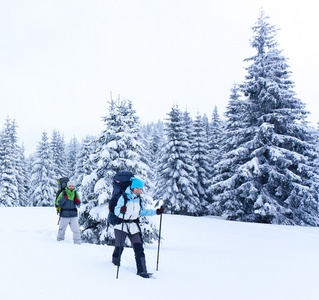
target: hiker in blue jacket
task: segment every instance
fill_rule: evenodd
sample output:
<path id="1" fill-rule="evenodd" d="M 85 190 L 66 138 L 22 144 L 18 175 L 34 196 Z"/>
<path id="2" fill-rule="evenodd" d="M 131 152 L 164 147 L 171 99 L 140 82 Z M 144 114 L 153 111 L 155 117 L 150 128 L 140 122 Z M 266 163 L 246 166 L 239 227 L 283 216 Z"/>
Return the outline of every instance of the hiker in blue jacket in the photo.
<path id="1" fill-rule="evenodd" d="M 56 201 L 56 205 L 61 207 L 60 218 L 59 229 L 57 237 L 57 240 L 60 241 L 64 240 L 67 227 L 69 225 L 71 230 L 73 233 L 73 239 L 75 244 L 81 244 L 81 236 L 78 221 L 78 216 L 77 207 L 80 206 L 80 197 L 78 193 L 74 189 L 74 181 L 69 181 L 65 190 L 60 193 Z"/>
<path id="2" fill-rule="evenodd" d="M 124 203 L 124 196 L 120 197 L 114 210 L 115 215 L 119 218 L 119 224 L 114 225 L 115 239 L 115 248 L 112 257 L 113 264 L 119 266 L 125 240 L 128 235 L 134 250 L 137 269 L 137 275 L 148 278 L 149 274 L 147 272 L 146 263 L 140 227 L 138 223 L 138 218 L 141 216 L 151 216 L 163 213 L 164 209 L 163 208 L 155 209 L 146 209 L 140 198 L 144 186 L 144 182 L 137 178 L 132 178 L 132 184 L 125 191 L 127 198 L 126 206 Z"/>

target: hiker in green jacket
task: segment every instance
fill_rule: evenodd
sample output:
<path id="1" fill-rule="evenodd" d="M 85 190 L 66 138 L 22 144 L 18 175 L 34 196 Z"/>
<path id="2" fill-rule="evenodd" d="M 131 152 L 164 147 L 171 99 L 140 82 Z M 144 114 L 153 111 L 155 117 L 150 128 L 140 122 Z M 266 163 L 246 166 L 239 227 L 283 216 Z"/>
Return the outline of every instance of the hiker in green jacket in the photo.
<path id="1" fill-rule="evenodd" d="M 73 239 L 75 244 L 81 244 L 81 237 L 78 220 L 78 216 L 77 207 L 80 206 L 80 197 L 78 193 L 74 189 L 74 185 L 75 185 L 73 181 L 69 181 L 65 190 L 60 193 L 56 201 L 56 205 L 61 207 L 60 217 L 59 232 L 58 230 L 57 240 L 60 241 L 64 240 L 67 227 L 69 225 L 71 230 L 73 233 Z"/>

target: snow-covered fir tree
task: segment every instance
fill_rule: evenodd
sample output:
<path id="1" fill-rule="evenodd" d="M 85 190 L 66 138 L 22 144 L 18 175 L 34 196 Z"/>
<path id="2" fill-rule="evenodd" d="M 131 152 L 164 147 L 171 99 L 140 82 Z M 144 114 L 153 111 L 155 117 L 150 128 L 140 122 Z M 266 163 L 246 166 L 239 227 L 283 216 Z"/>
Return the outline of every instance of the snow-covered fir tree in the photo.
<path id="1" fill-rule="evenodd" d="M 147 174 L 147 178 L 149 178 L 151 182 L 153 178 L 157 176 L 156 175 L 152 167 L 153 162 L 150 150 L 151 148 L 151 136 L 154 130 L 153 127 L 153 122 L 152 124 L 148 124 L 143 126 L 141 124 L 140 129 L 140 140 L 143 145 L 143 152 L 144 150 L 141 160 L 142 158 L 143 163 L 144 163 L 149 166 Z M 152 190 L 153 188 L 154 190 L 154 186 L 149 188 Z"/>
<path id="2" fill-rule="evenodd" d="M 54 177 L 56 181 L 60 178 L 69 176 L 68 163 L 66 155 L 66 148 L 64 138 L 59 131 L 55 130 L 54 130 L 52 134 L 51 142 L 50 144 L 52 155 L 52 159 L 54 168 L 54 172 L 55 176 Z"/>
<path id="3" fill-rule="evenodd" d="M 217 106 L 215 106 L 212 115 L 212 120 L 210 126 L 209 144 L 209 148 L 211 160 L 213 164 L 217 161 L 221 153 L 221 142 L 223 135 L 223 128 L 221 120 L 219 116 Z"/>
<path id="4" fill-rule="evenodd" d="M 240 87 L 239 85 L 235 83 L 231 89 L 230 99 L 227 106 L 225 115 L 227 118 L 227 131 L 237 130 L 241 128 L 245 128 L 246 126 L 243 122 L 242 118 L 243 114 L 247 111 L 248 104 L 246 104 L 246 101 L 242 100 L 241 97 L 240 91 Z"/>
<path id="5" fill-rule="evenodd" d="M 17 145 L 16 124 L 15 120 L 7 118 L 5 123 L 4 128 L 0 135 L 0 206 L 20 206 L 19 196 L 18 181 L 17 177 L 19 176 L 18 171 L 18 164 L 19 154 L 17 150 Z"/>
<path id="6" fill-rule="evenodd" d="M 247 68 L 246 81 L 241 85 L 241 89 L 246 98 L 244 102 L 245 110 L 240 106 L 228 108 L 228 112 L 239 108 L 239 118 L 241 122 L 238 127 L 233 124 L 229 126 L 227 145 L 227 152 L 217 167 L 217 171 L 212 188 L 216 209 L 230 219 L 237 220 L 281 224 L 318 225 L 318 166 L 314 165 L 317 153 L 313 136 L 313 130 L 306 122 L 307 113 L 304 103 L 295 96 L 288 66 L 285 58 L 278 49 L 275 40 L 276 28 L 268 23 L 268 17 L 262 12 L 253 30 L 254 35 L 250 45 L 257 51 L 256 55 L 246 60 L 252 64 Z"/>
<path id="7" fill-rule="evenodd" d="M 189 144 L 191 145 L 192 141 L 193 127 L 193 121 L 190 115 L 190 113 L 186 110 L 185 110 L 182 115 L 183 116 L 184 128 Z"/>
<path id="8" fill-rule="evenodd" d="M 27 206 L 28 204 L 28 194 L 30 187 L 30 174 L 29 172 L 27 163 L 24 152 L 24 146 L 17 148 L 18 159 L 17 162 L 17 175 L 18 189 L 20 206 Z"/>
<path id="9" fill-rule="evenodd" d="M 149 190 L 155 192 L 155 183 L 158 176 L 157 169 L 159 162 L 161 150 L 165 143 L 165 139 L 163 129 L 163 124 L 160 120 L 158 123 L 152 123 L 147 125 L 143 127 L 142 134 L 142 140 L 144 145 L 144 149 L 143 160 L 149 167 L 148 174 L 147 176 L 150 182 Z"/>
<path id="10" fill-rule="evenodd" d="M 212 164 L 209 151 L 209 146 L 203 138 L 205 135 L 205 125 L 202 119 L 201 115 L 197 114 L 193 126 L 193 135 L 191 149 L 191 154 L 196 172 L 196 180 L 195 187 L 199 195 L 199 198 L 201 202 L 201 206 L 206 209 L 210 200 L 208 192 L 208 188 L 210 184 L 211 180 L 210 180 L 212 172 Z"/>
<path id="11" fill-rule="evenodd" d="M 195 187 L 196 183 L 196 171 L 191 157 L 190 144 L 185 129 L 185 124 L 183 115 L 179 108 L 174 106 L 168 116 L 165 129 L 166 137 L 166 146 L 162 149 L 159 167 L 159 178 L 158 178 L 156 194 L 158 199 L 162 199 L 167 211 L 173 214 L 200 215 L 203 213 L 203 207 L 197 191 Z"/>
<path id="12" fill-rule="evenodd" d="M 204 128 L 204 133 L 205 133 L 203 137 L 202 137 L 204 142 L 208 144 L 209 146 L 210 140 L 211 125 L 209 120 L 206 114 L 204 114 L 202 118 L 202 120 Z"/>
<path id="13" fill-rule="evenodd" d="M 82 145 L 79 152 L 77 156 L 76 162 L 75 175 L 73 176 L 73 180 L 74 180 L 76 185 L 76 189 L 81 187 L 82 182 L 84 177 L 91 174 L 93 170 L 92 159 L 92 158 L 94 151 L 94 147 L 92 142 L 92 138 L 87 137 L 83 140 Z M 82 199 L 82 203 L 83 203 L 87 200 L 84 199 L 86 198 Z"/>
<path id="14" fill-rule="evenodd" d="M 50 146 L 49 139 L 46 132 L 43 132 L 41 140 L 38 144 L 36 153 L 34 159 L 34 163 L 32 167 L 30 188 L 29 199 L 31 206 L 54 206 L 55 202 L 55 198 L 57 186 L 56 179 L 55 181 L 54 166 L 52 160 L 52 154 Z"/>
<path id="15" fill-rule="evenodd" d="M 119 100 L 115 101 L 111 100 L 108 115 L 103 118 L 105 125 L 105 129 L 99 138 L 99 146 L 93 160 L 93 165 L 94 169 L 92 173 L 84 178 L 82 182 L 83 197 L 89 202 L 81 207 L 80 224 L 84 228 L 82 236 L 83 240 L 90 243 L 105 244 L 113 244 L 115 240 L 114 233 L 111 227 L 107 228 L 108 203 L 111 198 L 113 187 L 113 178 L 116 173 L 121 170 L 127 170 L 131 171 L 146 182 L 146 191 L 148 184 L 147 174 L 148 170 L 148 166 L 142 162 L 143 147 L 139 137 L 140 125 L 138 117 L 132 107 L 131 101 L 123 100 Z M 142 234 L 144 242 L 150 243 L 157 238 L 157 231 L 147 218 L 140 218 Z M 152 200 L 144 194 L 143 199 L 146 207 Z"/>
<path id="16" fill-rule="evenodd" d="M 80 147 L 79 143 L 76 138 L 77 137 L 73 137 L 70 142 L 67 148 L 67 154 L 68 172 L 68 177 L 72 179 L 74 178 L 76 168 L 77 156 L 80 149 Z"/>
<path id="17" fill-rule="evenodd" d="M 241 101 L 240 88 L 238 84 L 234 84 L 231 90 L 230 100 L 229 101 L 226 110 L 225 115 L 227 119 L 225 131 L 223 137 L 221 146 L 218 157 L 216 157 L 213 169 L 213 175 L 214 176 L 213 182 L 222 182 L 224 178 L 227 179 L 235 176 L 236 169 L 232 163 L 232 160 L 226 160 L 227 164 L 225 164 L 224 158 L 227 157 L 229 152 L 231 154 L 233 149 L 235 149 L 241 145 L 243 137 L 245 137 L 247 133 L 247 127 L 250 126 L 243 121 L 243 116 L 248 111 L 247 108 L 246 101 Z M 209 193 L 213 199 L 215 197 L 215 202 L 209 209 L 211 214 L 216 215 L 222 214 L 227 215 L 228 213 L 228 206 L 231 208 L 234 201 L 225 197 L 223 202 L 220 200 L 216 201 L 217 198 L 210 194 L 218 193 L 213 184 L 209 189 Z M 225 169 L 220 168 L 225 166 Z M 229 167 L 227 171 L 227 166 Z"/>

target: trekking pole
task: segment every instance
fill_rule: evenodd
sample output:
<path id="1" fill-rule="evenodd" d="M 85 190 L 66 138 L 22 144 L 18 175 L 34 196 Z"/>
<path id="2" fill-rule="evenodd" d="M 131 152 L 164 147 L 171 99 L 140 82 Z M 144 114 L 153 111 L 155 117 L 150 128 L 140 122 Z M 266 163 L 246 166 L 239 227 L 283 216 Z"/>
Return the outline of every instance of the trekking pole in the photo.
<path id="1" fill-rule="evenodd" d="M 59 225 L 61 217 L 61 212 L 62 208 L 57 206 L 56 207 L 56 211 L 58 216 L 59 216 L 58 220 L 57 225 Z"/>
<path id="2" fill-rule="evenodd" d="M 162 213 L 160 214 L 160 218 L 159 233 L 158 245 L 157 260 L 156 271 L 158 271 L 159 257 L 160 246 L 161 234 L 162 218 Z"/>
<path id="3" fill-rule="evenodd" d="M 120 262 L 121 254 L 121 250 L 123 245 L 122 244 L 123 235 L 124 225 L 124 212 L 123 214 L 123 219 L 121 233 L 120 242 L 120 246 L 119 261 L 119 265 L 118 263 L 117 270 L 116 279 L 118 279 L 119 272 Z"/>

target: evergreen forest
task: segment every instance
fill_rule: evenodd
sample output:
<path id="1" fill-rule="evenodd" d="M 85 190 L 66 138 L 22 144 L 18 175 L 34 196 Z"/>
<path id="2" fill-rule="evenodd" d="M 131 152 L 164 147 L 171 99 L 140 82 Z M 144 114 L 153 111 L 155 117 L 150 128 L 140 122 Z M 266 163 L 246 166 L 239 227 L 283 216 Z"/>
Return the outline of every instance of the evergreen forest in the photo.
<path id="1" fill-rule="evenodd" d="M 318 153 L 319 149 L 318 128 L 314 128 L 307 120 L 309 114 L 303 101 L 296 96 L 289 66 L 276 41 L 277 28 L 269 22 L 269 17 L 262 12 L 252 29 L 250 44 L 254 51 L 254 55 L 245 59 L 246 75 L 243 81 L 230 87 L 225 116 L 220 117 L 217 107 L 207 107 L 211 115 L 199 113 L 193 118 L 188 111 L 173 104 L 165 119 L 142 125 L 131 101 L 125 99 L 109 100 L 104 118 L 104 131 L 79 141 L 75 138 L 66 142 L 62 133 L 56 130 L 49 134 L 45 131 L 39 139 L 36 152 L 25 158 L 24 148 L 18 144 L 16 120 L 6 118 L 0 136 L 0 206 L 14 207 L 21 206 L 54 206 L 58 178 L 66 176 L 76 182 L 76 190 L 81 194 L 80 221 L 83 241 L 98 244 L 114 244 L 114 232 L 107 227 L 108 202 L 111 198 L 113 176 L 120 170 L 129 170 L 145 181 L 143 200 L 146 206 L 163 205 L 166 213 L 195 216 L 213 215 L 236 221 L 289 225 L 318 226 L 319 164 Z M 145 218 L 140 222 L 144 241 L 150 243 L 159 236 L 154 225 Z"/>

